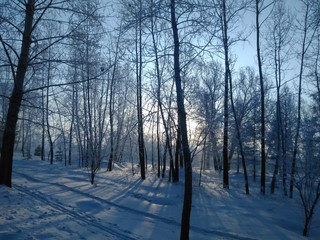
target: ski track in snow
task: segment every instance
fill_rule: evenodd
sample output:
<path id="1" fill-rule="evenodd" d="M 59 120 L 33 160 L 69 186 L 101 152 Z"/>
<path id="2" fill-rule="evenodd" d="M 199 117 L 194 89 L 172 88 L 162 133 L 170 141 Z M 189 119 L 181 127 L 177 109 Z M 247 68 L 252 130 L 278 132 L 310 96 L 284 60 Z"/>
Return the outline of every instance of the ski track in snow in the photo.
<path id="1" fill-rule="evenodd" d="M 133 238 L 134 234 L 130 232 L 126 232 L 128 234 L 122 233 L 127 231 L 118 230 L 120 231 L 113 230 L 117 227 L 114 225 L 110 224 L 110 226 L 106 226 L 99 223 L 98 224 L 98 220 L 91 216 L 90 217 L 72 210 L 62 204 L 57 202 L 55 199 L 51 199 L 47 197 L 45 197 L 40 192 L 33 190 L 27 189 L 24 185 L 23 187 L 21 186 L 15 185 L 14 188 L 19 191 L 25 194 L 30 196 L 35 199 L 43 203 L 52 207 L 56 210 L 67 215 L 75 220 L 75 221 L 82 222 L 89 225 L 90 227 L 94 227 L 99 229 L 108 234 L 105 236 L 109 238 L 107 239 L 122 239 L 135 240 L 140 239 L 140 238 L 136 236 L 134 237 Z"/>
<path id="2" fill-rule="evenodd" d="M 110 225 L 106 226 L 99 223 L 100 220 L 92 216 L 87 216 L 84 214 L 76 212 L 71 206 L 67 206 L 60 202 L 58 199 L 47 196 L 45 198 L 45 193 L 29 188 L 28 186 L 15 184 L 14 188 L 21 192 L 37 199 L 37 200 L 49 205 L 54 208 L 64 213 L 78 221 L 80 221 L 97 228 L 109 234 L 111 238 L 109 239 L 126 239 L 130 240 L 143 239 L 140 237 L 135 235 L 131 232 L 122 229 L 112 230 L 119 226 L 109 223 L 105 223 Z M 152 222 L 155 224 L 160 221 L 166 224 L 176 226 L 180 228 L 180 222 L 153 214 L 117 204 L 101 198 L 61 184 L 39 180 L 26 174 L 14 170 L 13 172 L 28 180 L 29 181 L 45 185 L 53 185 L 65 191 L 72 192 L 75 194 L 97 201 L 102 204 L 111 206 L 124 211 L 129 212 L 136 215 L 141 216 L 148 218 L 148 222 Z M 215 230 L 209 230 L 194 226 L 190 225 L 190 230 L 201 234 L 213 236 L 217 237 L 219 239 L 249 240 L 256 240 L 253 238 L 243 237 L 233 233 L 227 233 Z"/>

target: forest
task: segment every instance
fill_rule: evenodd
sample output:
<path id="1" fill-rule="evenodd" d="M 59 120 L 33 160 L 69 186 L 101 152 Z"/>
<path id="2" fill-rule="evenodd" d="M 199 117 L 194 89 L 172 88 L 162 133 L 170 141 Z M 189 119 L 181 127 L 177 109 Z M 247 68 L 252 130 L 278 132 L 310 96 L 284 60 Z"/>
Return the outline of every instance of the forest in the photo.
<path id="1" fill-rule="evenodd" d="M 90 0 L 0 0 L 0 183 L 11 188 L 15 180 L 11 175 L 16 153 L 27 159 L 37 156 L 50 164 L 61 162 L 65 167 L 74 166 L 89 172 L 88 182 L 93 185 L 102 168 L 113 172 L 115 164 L 126 163 L 132 166 L 132 173 L 140 176 L 142 180 L 152 174 L 174 183 L 184 182 L 184 191 L 180 239 L 189 239 L 190 218 L 192 202 L 194 168 L 199 170 L 201 185 L 201 173 L 209 169 L 220 174 L 223 188 L 227 190 L 234 185 L 229 175 L 232 170 L 243 175 L 241 190 L 249 196 L 252 183 L 258 182 L 262 197 L 279 191 L 286 198 L 297 198 L 301 200 L 304 213 L 303 235 L 307 237 L 312 217 L 320 212 L 317 206 L 320 194 L 320 2 L 316 0 L 123 0 L 116 1 Z"/>

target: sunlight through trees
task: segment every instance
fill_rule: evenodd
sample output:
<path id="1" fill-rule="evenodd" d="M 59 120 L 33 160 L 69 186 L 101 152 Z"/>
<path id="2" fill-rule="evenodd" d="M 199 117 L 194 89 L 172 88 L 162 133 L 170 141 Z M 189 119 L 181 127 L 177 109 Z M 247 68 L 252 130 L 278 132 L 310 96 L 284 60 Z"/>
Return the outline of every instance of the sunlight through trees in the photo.
<path id="1" fill-rule="evenodd" d="M 114 171 L 115 164 L 125 162 L 131 164 L 132 174 L 139 174 L 142 180 L 153 174 L 174 183 L 181 181 L 184 185 L 184 204 L 181 222 L 181 239 L 188 239 L 192 204 L 192 192 L 195 180 L 201 187 L 201 175 L 208 170 L 216 172 L 223 181 L 225 191 L 239 186 L 247 194 L 251 193 L 250 185 L 259 179 L 261 195 L 279 192 L 285 196 L 300 198 L 305 214 L 304 236 L 308 234 L 310 222 L 319 198 L 319 162 L 320 44 L 320 8 L 318 0 L 296 0 L 294 6 L 283 0 L 230 1 L 226 0 L 203 1 L 199 0 L 176 1 L 172 0 L 129 0 L 113 1 L 95 0 L 91 1 L 81 0 L 60 1 L 52 0 L 0 0 L 0 183 L 12 188 L 12 168 L 15 154 L 29 159 L 35 155 L 51 164 L 58 160 L 65 166 L 76 166 L 88 172 L 89 181 L 93 186 L 100 171 Z M 232 182 L 229 174 L 235 172 L 243 175 L 241 184 Z M 254 60 L 254 64 L 249 65 L 239 59 Z M 245 56 L 238 56 L 243 47 L 247 51 Z"/>

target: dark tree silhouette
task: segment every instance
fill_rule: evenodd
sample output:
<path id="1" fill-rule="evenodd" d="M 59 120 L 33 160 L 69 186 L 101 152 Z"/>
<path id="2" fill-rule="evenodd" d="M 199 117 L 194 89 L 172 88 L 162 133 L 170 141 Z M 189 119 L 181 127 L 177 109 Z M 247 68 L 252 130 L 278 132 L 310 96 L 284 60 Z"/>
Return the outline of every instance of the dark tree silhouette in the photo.
<path id="1" fill-rule="evenodd" d="M 174 76 L 176 87 L 177 100 L 178 114 L 178 122 L 180 129 L 181 133 L 183 150 L 185 169 L 185 187 L 183 208 L 182 217 L 181 228 L 181 232 L 180 239 L 189 239 L 190 217 L 191 213 L 192 195 L 192 172 L 191 157 L 188 139 L 187 125 L 186 120 L 186 113 L 184 105 L 184 97 L 183 90 L 181 85 L 180 64 L 180 43 L 179 39 L 177 23 L 176 14 L 176 4 L 175 0 L 171 0 L 170 4 L 171 16 L 171 24 L 173 36 L 174 44 Z"/>
<path id="2" fill-rule="evenodd" d="M 19 112 L 21 105 L 23 94 L 23 89 L 24 81 L 28 66 L 30 48 L 32 41 L 33 25 L 35 9 L 35 0 L 29 0 L 25 5 L 26 14 L 25 15 L 25 21 L 22 41 L 21 52 L 20 52 L 18 64 L 16 72 L 13 77 L 14 77 L 14 85 L 10 99 L 9 105 L 3 136 L 2 147 L 1 151 L 0 166 L 0 184 L 4 184 L 9 187 L 12 187 L 12 166 L 14 146 L 15 140 L 16 126 Z"/>

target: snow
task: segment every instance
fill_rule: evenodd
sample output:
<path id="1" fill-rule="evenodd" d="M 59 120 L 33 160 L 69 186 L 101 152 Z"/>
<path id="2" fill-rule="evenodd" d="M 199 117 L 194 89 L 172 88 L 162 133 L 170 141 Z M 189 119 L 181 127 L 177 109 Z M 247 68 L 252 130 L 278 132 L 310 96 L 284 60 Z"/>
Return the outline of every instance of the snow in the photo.
<path id="1" fill-rule="evenodd" d="M 173 239 L 179 239 L 184 187 L 182 181 L 178 183 L 171 183 L 166 179 L 158 179 L 155 172 L 148 171 L 147 180 L 141 181 L 138 174 L 133 176 L 131 172 L 131 166 L 119 163 L 111 173 L 102 168 L 98 173 L 94 185 L 89 184 L 88 174 L 85 170 L 72 167 L 65 167 L 56 162 L 52 167 L 47 161 L 35 160 L 15 159 L 13 171 L 13 189 L 0 186 L 0 239 L 10 239 L 14 240 L 27 239 Z M 274 196 L 269 194 L 262 196 L 259 192 L 259 184 L 251 182 L 251 192 L 249 196 L 244 194 L 243 175 L 231 172 L 231 188 L 227 190 L 221 187 L 221 177 L 218 173 L 206 171 L 203 175 L 201 187 L 198 186 L 199 176 L 195 168 L 194 174 L 193 201 L 192 205 L 190 239 L 302 239 L 303 213 L 298 197 L 291 199 L 282 196 L 280 188 Z M 317 209 L 308 239 L 319 239 L 320 233 L 320 226 L 319 209 Z"/>

